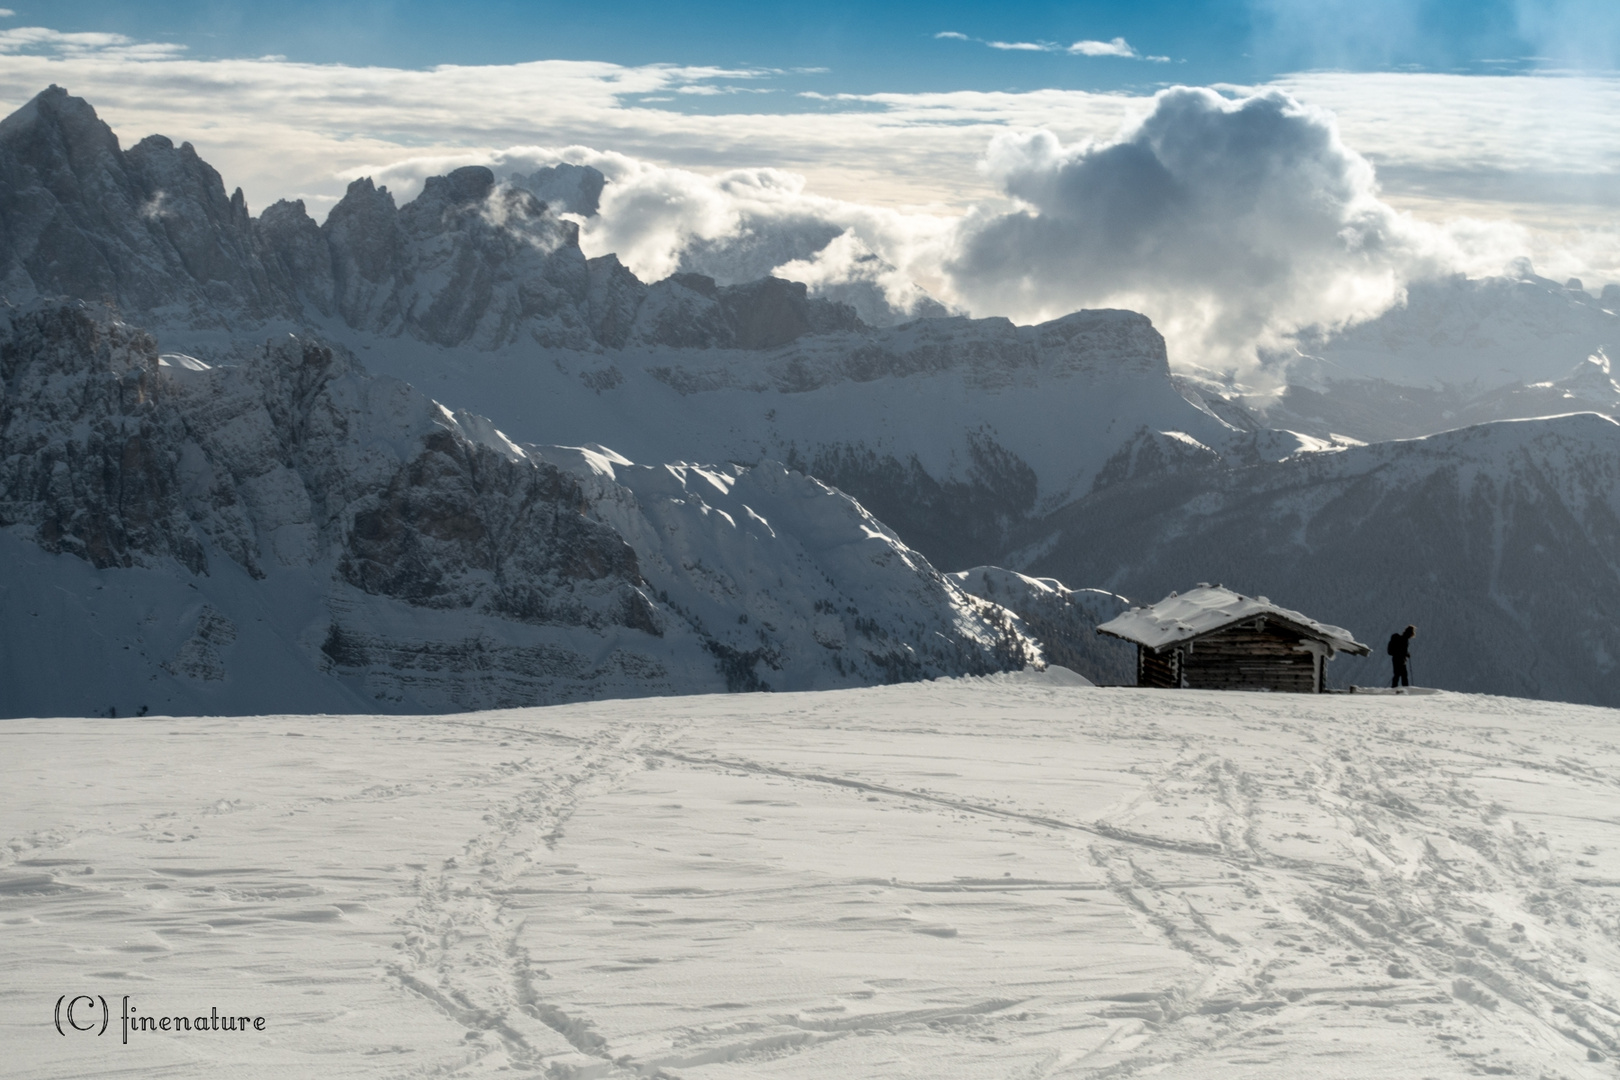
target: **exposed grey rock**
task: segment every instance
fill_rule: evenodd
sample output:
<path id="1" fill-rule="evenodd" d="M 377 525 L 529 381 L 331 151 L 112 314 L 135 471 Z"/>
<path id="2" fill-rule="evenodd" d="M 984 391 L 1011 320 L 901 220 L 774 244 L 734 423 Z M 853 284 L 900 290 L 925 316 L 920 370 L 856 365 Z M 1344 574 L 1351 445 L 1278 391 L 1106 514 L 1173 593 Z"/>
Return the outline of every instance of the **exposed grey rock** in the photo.
<path id="1" fill-rule="evenodd" d="M 266 208 L 254 223 L 256 236 L 267 263 L 289 283 L 301 303 L 325 315 L 332 315 L 336 290 L 331 249 L 321 229 L 308 215 L 302 200 L 281 200 Z"/>
<path id="2" fill-rule="evenodd" d="M 1038 660 L 1039 650 L 999 608 L 977 606 L 847 497 L 788 469 L 640 468 L 635 492 L 582 465 L 573 473 L 508 440 L 483 418 L 450 412 L 400 381 L 368 376 L 343 351 L 287 334 L 215 366 L 178 354 L 158 355 L 153 339 L 97 305 L 42 301 L 8 312 L 0 326 L 0 547 L 0 592 L 49 622 L 0 626 L 9 656 L 34 648 L 30 627 L 86 644 L 35 658 L 40 682 L 27 688 L 34 710 L 71 711 L 80 687 L 107 695 L 106 670 L 117 686 L 166 680 L 169 705 L 259 711 L 290 700 L 312 707 L 478 708 L 626 694 L 853 685 L 994 670 Z M 151 651 L 123 648 L 179 624 L 185 635 Z M 657 587 L 648 584 L 631 533 L 656 562 Z M 122 576 L 85 581 L 63 561 Z M 0 714 L 19 707 L 20 696 L 3 691 Z"/>
<path id="3" fill-rule="evenodd" d="M 148 557 L 171 557 L 194 572 L 205 572 L 207 561 L 202 543 L 193 532 L 176 455 L 185 437 L 184 420 L 161 404 L 155 341 L 147 334 L 80 306 L 44 306 L 8 320 L 0 346 L 0 527 L 26 526 L 45 550 L 75 554 L 100 567 L 131 566 Z"/>
<path id="4" fill-rule="evenodd" d="M 351 182 L 343 199 L 331 210 L 321 229 L 329 244 L 335 294 L 333 308 L 351 326 L 363 327 L 379 321 L 386 325 L 398 319 L 397 305 L 392 296 L 402 269 L 403 242 L 398 222 L 398 209 L 386 187 L 378 189 L 368 177 Z"/>
<path id="5" fill-rule="evenodd" d="M 580 166 L 565 162 L 549 167 L 543 167 L 528 175 L 514 174 L 507 181 L 513 186 L 527 191 L 557 212 L 571 213 L 589 217 L 597 214 L 606 179 L 600 171 L 590 166 Z"/>
<path id="6" fill-rule="evenodd" d="M 588 260 L 589 289 L 588 306 L 591 332 L 599 343 L 609 348 L 618 348 L 627 344 L 634 330 L 638 312 L 649 290 L 613 253 Z"/>
<path id="7" fill-rule="evenodd" d="M 58 294 L 113 302 L 136 311 L 169 311 L 194 325 L 229 326 L 292 311 L 294 303 L 283 278 L 268 271 L 260 259 L 240 190 L 228 198 L 218 173 L 199 158 L 188 142 L 176 148 L 169 139 L 153 135 L 126 152 L 87 103 L 52 85 L 0 124 L 0 282 L 11 301 Z"/>
<path id="8" fill-rule="evenodd" d="M 571 625 L 650 625 L 645 605 L 626 596 L 640 583 L 634 553 L 608 528 L 588 520 L 579 486 L 552 466 L 512 458 L 467 436 L 439 407 L 401 384 L 365 377 L 331 347 L 289 337 L 273 342 L 240 366 L 190 371 L 161 365 L 151 338 L 83 305 L 47 304 L 14 314 L 0 345 L 5 394 L 0 404 L 0 526 L 31 524 L 42 547 L 81 555 L 98 566 L 134 566 L 173 557 L 198 574 L 207 572 L 206 546 L 213 545 L 258 578 L 272 565 L 309 566 L 335 558 L 340 578 L 367 592 L 425 606 L 482 610 L 522 620 Z"/>
<path id="9" fill-rule="evenodd" d="M 649 288 L 610 256 L 588 263 L 579 247 L 577 226 L 557 212 L 593 213 L 603 180 L 595 169 L 564 165 L 498 186 L 490 169 L 474 165 L 426 181 L 422 193 L 403 207 L 368 178 L 356 180 L 318 228 L 299 202 L 278 202 L 250 221 L 240 190 L 227 198 L 220 176 L 191 147 L 154 134 L 127 151 L 87 103 L 53 86 L 0 124 L 0 291 L 13 302 L 54 295 L 111 301 L 130 314 L 192 329 L 249 329 L 270 321 L 336 314 L 353 328 L 390 336 L 406 334 L 434 344 L 494 349 L 525 337 L 542 346 L 587 351 L 631 345 L 685 348 L 773 348 L 806 334 L 859 328 L 859 320 L 848 306 L 808 298 L 803 286 L 772 279 L 722 288 L 697 275 L 681 275 Z"/>
<path id="10" fill-rule="evenodd" d="M 209 681 L 222 681 L 226 676 L 226 665 L 220 651 L 227 648 L 237 639 L 236 626 L 225 616 L 210 605 L 204 604 L 198 616 L 195 628 L 173 658 L 162 666 L 170 673 L 188 678 Z"/>

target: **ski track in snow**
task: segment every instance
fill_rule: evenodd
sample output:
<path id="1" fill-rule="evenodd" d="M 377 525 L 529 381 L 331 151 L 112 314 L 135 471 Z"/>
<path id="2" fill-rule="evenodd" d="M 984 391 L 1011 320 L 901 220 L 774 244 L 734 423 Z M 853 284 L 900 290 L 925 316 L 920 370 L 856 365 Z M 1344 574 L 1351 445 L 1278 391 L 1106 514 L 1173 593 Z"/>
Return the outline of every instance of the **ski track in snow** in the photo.
<path id="1" fill-rule="evenodd" d="M 442 717 L 297 717 L 0 721 L 7 782 L 0 790 L 0 1019 L 11 1076 L 472 1076 L 511 1070 L 560 1077 L 1287 1077 L 1614 1076 L 1620 1044 L 1620 775 L 1614 711 L 1466 695 L 1323 697 L 1069 688 L 1029 674 L 855 691 L 625 701 Z M 50 1014 L 60 993 L 102 994 L 155 1014 L 247 1012 L 268 1017 L 264 1033 L 112 1036 L 59 1037 Z"/>

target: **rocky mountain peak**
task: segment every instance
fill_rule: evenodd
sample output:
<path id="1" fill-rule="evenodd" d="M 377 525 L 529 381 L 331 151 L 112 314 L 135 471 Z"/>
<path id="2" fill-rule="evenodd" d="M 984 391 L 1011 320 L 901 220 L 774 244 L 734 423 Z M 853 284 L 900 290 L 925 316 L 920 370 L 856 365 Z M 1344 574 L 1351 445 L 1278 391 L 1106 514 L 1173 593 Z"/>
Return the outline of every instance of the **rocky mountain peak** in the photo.
<path id="1" fill-rule="evenodd" d="M 494 173 L 485 166 L 466 166 L 457 169 L 445 176 L 429 177 L 425 183 L 421 198 L 426 201 L 442 200 L 457 203 L 471 203 L 484 200 L 489 196 L 495 185 Z"/>
<path id="2" fill-rule="evenodd" d="M 88 103 L 53 85 L 0 126 L 0 283 L 7 298 L 14 302 L 45 294 L 112 300 L 127 311 L 165 311 L 193 325 L 226 326 L 288 313 L 291 305 L 284 283 L 265 273 L 241 194 L 228 198 L 219 174 L 199 158 L 192 146 L 152 135 L 126 151 Z"/>
<path id="3" fill-rule="evenodd" d="M 605 175 L 593 167 L 562 162 L 554 166 L 543 167 L 528 175 L 514 174 L 508 180 L 511 185 L 527 191 L 559 212 L 589 217 L 597 214 L 606 182 Z"/>
<path id="4" fill-rule="evenodd" d="M 72 96 L 62 87 L 52 84 L 0 123 L 0 148 L 9 149 L 29 141 L 55 145 L 71 155 L 118 153 L 119 149 L 117 137 L 85 99 Z"/>

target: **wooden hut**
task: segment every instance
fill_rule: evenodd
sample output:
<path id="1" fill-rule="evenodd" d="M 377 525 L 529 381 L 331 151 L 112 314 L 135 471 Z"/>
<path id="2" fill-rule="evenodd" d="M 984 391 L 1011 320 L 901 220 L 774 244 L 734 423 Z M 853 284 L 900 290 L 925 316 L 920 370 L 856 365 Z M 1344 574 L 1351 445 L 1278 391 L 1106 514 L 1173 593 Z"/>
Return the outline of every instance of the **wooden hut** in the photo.
<path id="1" fill-rule="evenodd" d="M 1325 664 L 1339 651 L 1366 656 L 1370 650 L 1344 629 L 1315 621 L 1298 612 L 1275 605 L 1264 597 L 1247 597 L 1223 587 L 1204 584 L 1181 594 L 1173 593 L 1155 605 L 1133 608 L 1097 628 L 1098 632 L 1132 642 L 1138 646 L 1137 683 L 1139 687 L 1266 690 L 1281 692 L 1318 693 L 1325 689 Z"/>

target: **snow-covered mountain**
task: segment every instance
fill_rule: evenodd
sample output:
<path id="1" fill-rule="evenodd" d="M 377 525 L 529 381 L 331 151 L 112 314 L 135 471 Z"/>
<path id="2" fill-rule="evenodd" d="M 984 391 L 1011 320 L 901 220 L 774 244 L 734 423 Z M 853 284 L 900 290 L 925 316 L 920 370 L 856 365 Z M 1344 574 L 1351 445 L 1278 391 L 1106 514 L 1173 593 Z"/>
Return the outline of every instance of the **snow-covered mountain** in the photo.
<path id="1" fill-rule="evenodd" d="M 1595 298 L 1575 280 L 1561 284 L 1539 276 L 1523 261 L 1505 275 L 1476 280 L 1457 276 L 1411 283 L 1405 302 L 1378 317 L 1332 335 L 1306 334 L 1298 341 L 1298 355 L 1286 359 L 1287 385 L 1278 393 L 1251 393 L 1190 375 L 1182 378 L 1209 399 L 1223 397 L 1252 411 L 1262 423 L 1327 438 L 1335 434 L 1367 442 L 1420 436 L 1494 420 L 1559 415 L 1577 411 L 1620 412 L 1620 391 L 1610 361 L 1620 355 L 1620 286 L 1609 285 Z"/>
<path id="2" fill-rule="evenodd" d="M 319 227 L 298 202 L 279 202 L 250 219 L 240 189 L 228 197 L 220 176 L 187 144 L 152 135 L 126 151 L 88 103 L 53 85 L 0 124 L 0 288 L 13 303 L 55 294 L 115 302 L 123 312 L 160 331 L 255 331 L 278 319 L 296 324 L 335 320 L 339 326 L 389 337 L 403 334 L 436 345 L 489 349 L 514 342 L 586 350 L 632 345 L 768 348 L 807 333 L 859 326 L 853 308 L 809 297 L 803 284 L 774 280 L 724 288 L 699 275 L 678 275 L 649 287 L 609 255 L 587 260 L 578 245 L 578 227 L 533 195 L 537 189 L 558 199 L 558 212 L 593 200 L 590 177 L 551 170 L 497 186 L 489 168 L 468 167 L 428 180 L 420 196 L 402 207 L 367 178 L 356 181 Z"/>
<path id="3" fill-rule="evenodd" d="M 784 461 L 849 491 L 933 560 L 959 567 L 994 560 L 1015 523 L 1083 493 L 1125 444 L 1152 445 L 1130 461 L 1171 464 L 1284 455 L 1302 444 L 1288 435 L 1242 431 L 1188 400 L 1169 383 L 1164 341 L 1143 316 L 1127 312 L 1083 312 L 1031 328 L 1000 319 L 932 318 L 880 329 L 864 323 L 850 306 L 809 297 L 805 285 L 772 278 L 728 285 L 685 272 L 648 286 L 610 256 L 585 259 L 574 226 L 535 198 L 538 190 L 590 210 L 591 176 L 553 170 L 497 185 L 490 170 L 472 166 L 427 181 L 419 198 L 402 207 L 368 180 L 357 180 L 320 227 L 296 203 L 277 203 L 253 220 L 191 148 L 154 137 L 125 152 L 88 104 L 52 87 L 0 125 L 0 258 L 6 297 L 16 304 L 41 293 L 113 300 L 171 350 L 213 361 L 234 357 L 242 340 L 305 327 L 351 347 L 368 365 L 488 417 L 518 441 L 609 445 L 636 461 Z"/>
<path id="4" fill-rule="evenodd" d="M 41 715 L 150 709 L 175 712 L 328 711 L 338 707 L 414 711 L 700 690 L 844 686 L 1020 667 L 1041 655 L 1012 615 L 965 593 L 847 497 L 783 466 L 638 468 L 605 452 L 525 450 L 478 416 L 451 412 L 397 380 L 369 376 L 342 353 L 311 339 L 282 338 L 218 367 L 181 354 L 158 355 L 154 338 L 89 304 L 40 302 L 9 314 L 0 330 L 0 568 L 4 612 L 0 713 Z"/>
<path id="5" fill-rule="evenodd" d="M 410 340 L 350 339 L 369 365 L 490 416 L 518 440 L 608 444 L 635 460 L 784 461 L 848 492 L 938 565 L 962 567 L 998 560 L 1015 525 L 1086 492 L 1104 471 L 1124 476 L 1141 469 L 1181 469 L 1283 456 L 1306 443 L 1285 433 L 1243 431 L 1188 400 L 1170 382 L 1163 340 L 1145 317 L 1127 312 L 1096 310 L 1025 328 L 1000 319 L 930 318 L 899 327 L 812 334 L 771 350 L 630 348 L 604 353 L 512 347 L 485 353 L 447 352 Z"/>
<path id="6" fill-rule="evenodd" d="M 967 593 L 998 604 L 1017 614 L 1029 631 L 1041 641 L 1047 662 L 1077 672 L 1096 685 L 1134 685 L 1136 678 L 1136 648 L 1118 639 L 1097 634 L 1097 627 L 1128 610 L 1130 603 L 1123 597 L 1100 589 L 1071 589 L 1055 578 L 1036 578 L 993 566 L 980 566 L 951 575 Z"/>
<path id="7" fill-rule="evenodd" d="M 1375 646 L 1410 621 L 1420 628 L 1414 647 L 1414 677 L 1426 685 L 1615 705 L 1620 702 L 1620 424 L 1606 416 L 1579 414 L 1559 418 L 1500 422 L 1429 436 L 1180 477 L 1146 477 L 1103 488 L 1056 513 L 1030 534 L 1029 572 L 1087 582 L 1149 602 L 1202 579 L 1254 592 L 1352 630 Z M 1368 660 L 1345 657 L 1332 673 L 1337 681 L 1375 683 L 1388 677 L 1388 661 L 1377 648 Z"/>
<path id="8" fill-rule="evenodd" d="M 1620 391 L 1610 367 L 1616 302 L 1523 274 L 1414 285 L 1406 306 L 1330 340 L 1307 342 L 1286 395 L 1261 400 L 1172 371 L 1161 335 L 1140 314 L 1086 310 L 1037 326 L 951 316 L 878 327 L 794 281 L 721 282 L 694 272 L 644 284 L 612 256 L 586 259 L 570 215 L 597 211 L 601 174 L 564 166 L 502 181 L 477 166 L 435 178 L 406 206 L 363 179 L 318 227 L 297 203 L 277 203 L 255 219 L 190 147 L 152 136 L 126 151 L 88 105 L 53 87 L 0 125 L 0 289 L 13 305 L 56 294 L 116 302 L 176 357 L 162 372 L 163 399 L 184 415 L 204 401 L 250 400 L 270 418 L 298 414 L 282 384 L 331 342 L 354 406 L 375 425 L 372 398 L 414 402 L 391 457 L 316 468 L 297 518 L 251 516 L 304 468 L 294 427 L 252 452 L 283 471 L 198 504 L 215 480 L 151 482 L 142 512 L 119 516 L 88 482 L 56 497 L 45 461 L 26 466 L 26 509 L 6 512 L 52 550 L 110 551 L 209 566 L 209 581 L 277 571 L 286 544 L 309 585 L 242 595 L 303 596 L 297 615 L 264 616 L 287 645 L 263 645 L 264 671 L 303 671 L 309 633 L 336 683 L 404 709 L 668 689 L 688 670 L 736 686 L 827 685 L 1011 663 L 1029 626 L 1093 678 L 1111 682 L 1107 657 L 1078 646 L 1087 628 L 1069 593 L 1030 584 L 991 597 L 988 576 L 947 583 L 932 570 L 996 565 L 1152 600 L 1195 581 L 1223 579 L 1375 638 L 1384 622 L 1453 626 L 1460 637 L 1425 636 L 1446 659 L 1417 671 L 1447 685 L 1617 703 L 1608 630 L 1617 583 L 1600 506 L 1614 506 L 1611 429 L 1594 420 L 1541 421 L 1350 451 L 1357 440 L 1424 434 L 1507 416 L 1614 410 Z M 522 546 L 469 563 L 457 511 L 402 533 L 356 500 L 414 492 L 400 474 L 442 430 L 466 478 L 490 467 L 578 493 L 577 521 L 540 496 L 479 526 L 512 537 L 544 519 L 601 527 L 636 556 L 633 571 L 593 556 L 593 577 L 547 579 L 549 555 Z M 233 627 L 174 606 L 203 668 L 228 634 L 245 635 L 237 599 L 207 600 Z M 835 566 L 825 532 L 868 540 L 892 566 L 876 582 L 882 618 L 862 598 L 865 555 Z M 442 605 L 405 571 L 405 542 L 445 556 Z M 167 446 L 215 438 L 222 461 L 238 421 L 185 419 Z M 661 645 L 646 642 L 638 602 L 663 620 Z M 180 638 L 163 641 L 152 663 L 177 663 Z M 1022 615 L 975 608 L 963 586 Z M 949 624 L 939 654 L 923 656 L 932 629 Z M 885 633 L 911 647 L 917 665 L 882 645 Z M 837 239 L 806 232 L 803 258 Z M 532 657 L 555 647 L 570 657 L 537 668 Z M 381 379 L 347 368 L 345 348 Z M 343 513 L 377 528 L 342 531 Z M 448 417 L 425 394 L 464 410 Z"/>

